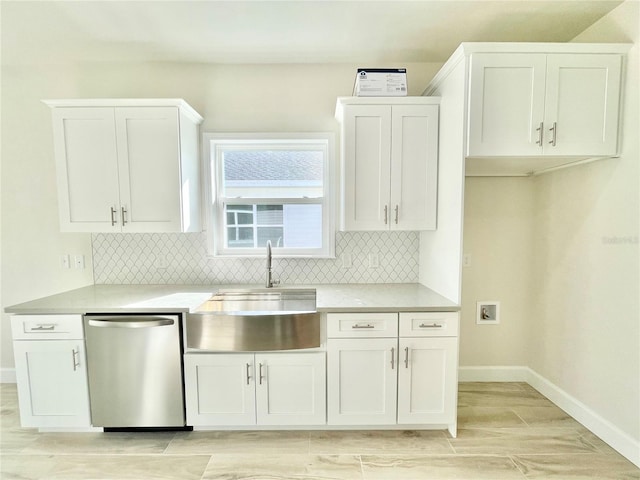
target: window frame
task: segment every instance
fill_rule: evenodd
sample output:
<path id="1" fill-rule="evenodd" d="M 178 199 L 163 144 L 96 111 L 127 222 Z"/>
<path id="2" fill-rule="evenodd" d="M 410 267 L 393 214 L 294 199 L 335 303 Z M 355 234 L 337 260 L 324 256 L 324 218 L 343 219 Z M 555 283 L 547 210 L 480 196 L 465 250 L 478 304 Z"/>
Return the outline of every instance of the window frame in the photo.
<path id="1" fill-rule="evenodd" d="M 233 204 L 239 205 L 270 204 L 320 204 L 322 208 L 322 246 L 318 248 L 291 248 L 272 246 L 273 256 L 283 258 L 335 258 L 335 196 L 334 183 L 336 167 L 335 162 L 335 141 L 333 132 L 293 133 L 220 133 L 204 132 L 202 138 L 202 147 L 205 178 L 203 182 L 206 206 L 204 223 L 207 235 L 207 256 L 212 257 L 261 257 L 265 255 L 265 247 L 249 248 L 225 248 L 226 231 L 224 205 L 219 195 L 222 190 L 222 162 L 218 152 L 225 148 L 255 148 L 259 147 L 298 150 L 306 148 L 317 150 L 319 145 L 324 154 L 323 177 L 323 196 L 319 198 L 261 198 L 255 197 L 233 198 Z"/>

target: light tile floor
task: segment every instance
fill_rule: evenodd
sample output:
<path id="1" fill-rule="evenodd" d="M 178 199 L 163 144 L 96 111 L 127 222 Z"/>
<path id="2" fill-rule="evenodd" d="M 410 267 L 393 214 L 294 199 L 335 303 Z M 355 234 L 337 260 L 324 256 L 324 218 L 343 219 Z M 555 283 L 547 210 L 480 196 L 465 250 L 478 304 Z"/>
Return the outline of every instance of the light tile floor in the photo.
<path id="1" fill-rule="evenodd" d="M 615 480 L 640 479 L 640 470 L 525 383 L 462 383 L 459 387 L 459 429 L 457 438 L 453 439 L 445 431 L 313 431 L 130 433 L 42 433 L 20 427 L 15 384 L 0 384 L 1 415 L 0 420 L 0 476 L 1 480 L 22 479 L 215 480 L 343 479 L 347 480 L 512 479 L 608 479 Z"/>

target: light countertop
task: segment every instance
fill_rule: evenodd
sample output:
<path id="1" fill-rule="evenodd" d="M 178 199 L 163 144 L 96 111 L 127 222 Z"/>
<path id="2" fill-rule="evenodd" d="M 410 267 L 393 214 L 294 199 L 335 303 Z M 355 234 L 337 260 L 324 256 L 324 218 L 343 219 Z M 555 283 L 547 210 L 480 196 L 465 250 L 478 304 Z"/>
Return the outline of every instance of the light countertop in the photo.
<path id="1" fill-rule="evenodd" d="M 228 288 L 262 288 L 258 285 L 93 285 L 19 304 L 5 308 L 6 313 L 31 314 L 140 313 L 192 312 L 216 291 Z M 460 306 L 421 284 L 412 283 L 408 284 L 339 284 L 293 285 L 276 288 L 315 288 L 317 293 L 317 310 L 323 312 L 414 311 L 458 311 Z"/>

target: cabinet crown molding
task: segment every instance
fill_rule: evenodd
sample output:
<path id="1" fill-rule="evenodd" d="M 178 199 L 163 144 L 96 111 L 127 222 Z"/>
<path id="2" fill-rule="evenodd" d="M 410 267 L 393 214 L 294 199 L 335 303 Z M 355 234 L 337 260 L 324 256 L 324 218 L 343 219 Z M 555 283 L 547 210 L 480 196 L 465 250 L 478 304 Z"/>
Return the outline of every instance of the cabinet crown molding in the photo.
<path id="1" fill-rule="evenodd" d="M 422 93 L 423 96 L 431 95 L 437 87 L 451 72 L 459 62 L 474 53 L 546 53 L 591 54 L 627 54 L 633 45 L 625 43 L 569 43 L 537 42 L 463 42 L 457 47 Z"/>
<path id="2" fill-rule="evenodd" d="M 51 108 L 70 107 L 177 107 L 195 123 L 198 124 L 202 123 L 203 117 L 190 105 L 184 99 L 174 98 L 95 98 L 91 99 L 46 99 L 41 101 Z"/>
<path id="3" fill-rule="evenodd" d="M 417 96 L 395 97 L 338 97 L 336 103 L 335 118 L 342 122 L 343 110 L 344 106 L 349 105 L 440 105 L 440 97 L 434 96 Z"/>

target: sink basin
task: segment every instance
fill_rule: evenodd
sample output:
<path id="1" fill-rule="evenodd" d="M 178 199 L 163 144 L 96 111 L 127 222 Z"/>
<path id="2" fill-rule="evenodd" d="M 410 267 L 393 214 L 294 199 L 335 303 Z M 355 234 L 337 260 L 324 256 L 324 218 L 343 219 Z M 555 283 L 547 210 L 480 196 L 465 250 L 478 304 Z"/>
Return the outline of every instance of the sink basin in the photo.
<path id="1" fill-rule="evenodd" d="M 316 312 L 316 289 L 265 289 L 220 290 L 186 317 L 186 341 L 188 350 L 209 351 L 266 351 L 311 348 L 320 346 L 320 314 Z"/>
<path id="2" fill-rule="evenodd" d="M 294 313 L 307 313 L 316 311 L 316 289 L 266 289 L 236 290 L 220 290 L 198 308 L 196 312 L 218 312 L 235 315 L 264 315 Z"/>

